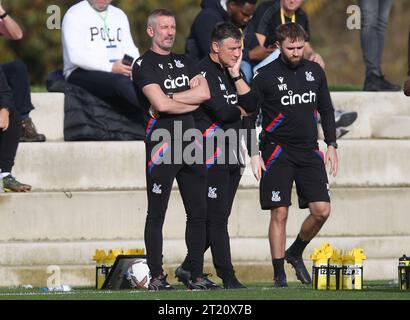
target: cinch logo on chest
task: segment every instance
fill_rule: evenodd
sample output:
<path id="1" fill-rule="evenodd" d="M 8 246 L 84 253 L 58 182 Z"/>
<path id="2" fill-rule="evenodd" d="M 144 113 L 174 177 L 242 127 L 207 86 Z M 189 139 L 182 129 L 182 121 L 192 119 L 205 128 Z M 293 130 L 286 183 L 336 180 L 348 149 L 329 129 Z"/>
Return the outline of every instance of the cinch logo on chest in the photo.
<path id="1" fill-rule="evenodd" d="M 177 79 L 172 79 L 170 78 L 165 80 L 164 83 L 164 87 L 167 89 L 174 89 L 183 87 L 189 85 L 189 77 L 183 74 L 182 76 L 175 78 Z"/>
<path id="2" fill-rule="evenodd" d="M 310 90 L 308 93 L 298 94 L 293 94 L 293 91 L 288 91 L 288 95 L 283 96 L 281 99 L 281 103 L 286 106 L 291 105 L 306 103 L 311 103 L 316 101 L 316 93 Z"/>

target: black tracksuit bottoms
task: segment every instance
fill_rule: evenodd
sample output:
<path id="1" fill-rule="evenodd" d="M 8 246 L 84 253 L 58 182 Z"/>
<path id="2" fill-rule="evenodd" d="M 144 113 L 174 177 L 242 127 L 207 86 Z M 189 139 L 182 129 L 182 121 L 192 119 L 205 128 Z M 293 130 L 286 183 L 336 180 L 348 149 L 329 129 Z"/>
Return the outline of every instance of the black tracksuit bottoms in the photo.
<path id="1" fill-rule="evenodd" d="M 206 244 L 204 252 L 209 248 L 211 248 L 213 263 L 217 274 L 222 280 L 226 281 L 235 274 L 231 259 L 230 240 L 228 230 L 228 221 L 231 211 L 235 195 L 237 191 L 241 177 L 241 168 L 239 165 L 217 164 L 207 170 L 207 201 Z M 182 265 L 182 268 L 189 271 L 193 268 L 188 255 Z"/>
<path id="2" fill-rule="evenodd" d="M 151 276 L 155 277 L 162 273 L 163 234 L 162 232 L 164 220 L 174 180 L 176 178 L 187 216 L 185 238 L 187 249 L 187 254 L 192 264 L 192 279 L 195 279 L 203 274 L 203 256 L 206 238 L 206 168 L 204 164 L 186 164 L 182 158 L 182 164 L 175 164 L 175 160 L 170 160 L 171 164 L 161 163 L 157 162 L 162 158 L 165 158 L 171 151 L 171 146 L 163 142 L 159 150 L 157 144 L 146 143 L 146 177 L 148 201 L 148 210 L 147 214 L 144 234 L 147 258 L 147 262 L 151 272 Z"/>
<path id="3" fill-rule="evenodd" d="M 11 172 L 13 167 L 16 154 L 19 142 L 21 130 L 21 125 L 20 116 L 17 111 L 12 111 L 9 118 L 9 128 L 5 131 L 0 130 L 0 168 L 2 172 Z"/>
<path id="4" fill-rule="evenodd" d="M 111 105 L 114 104 L 124 107 L 125 109 L 136 110 L 140 107 L 132 80 L 130 78 L 120 74 L 115 74 L 110 72 L 96 71 L 90 71 L 79 68 L 76 68 L 70 75 L 67 80 L 70 83 L 80 87 Z"/>

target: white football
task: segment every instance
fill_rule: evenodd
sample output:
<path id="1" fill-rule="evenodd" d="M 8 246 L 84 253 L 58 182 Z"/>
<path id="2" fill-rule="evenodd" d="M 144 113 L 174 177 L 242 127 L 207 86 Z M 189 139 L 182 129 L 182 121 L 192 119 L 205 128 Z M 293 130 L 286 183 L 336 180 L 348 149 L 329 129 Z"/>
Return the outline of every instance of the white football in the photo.
<path id="1" fill-rule="evenodd" d="M 149 268 L 146 262 L 146 259 L 136 259 L 130 266 L 128 269 L 127 274 L 127 279 L 130 283 L 131 287 L 137 289 L 147 289 L 150 282 L 151 277 Z"/>

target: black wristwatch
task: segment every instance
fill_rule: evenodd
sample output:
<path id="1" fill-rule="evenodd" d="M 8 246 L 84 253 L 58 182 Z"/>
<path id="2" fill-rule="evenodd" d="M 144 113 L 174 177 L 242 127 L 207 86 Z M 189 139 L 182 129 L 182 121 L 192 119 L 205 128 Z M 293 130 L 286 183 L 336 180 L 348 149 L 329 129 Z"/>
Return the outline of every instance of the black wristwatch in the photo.
<path id="1" fill-rule="evenodd" d="M 231 79 L 235 82 L 241 79 L 243 79 L 242 75 L 240 74 L 239 76 L 235 77 L 234 77 Z"/>
<path id="2" fill-rule="evenodd" d="M 335 142 L 332 142 L 328 143 L 328 146 L 333 146 L 336 150 L 338 148 L 338 144 Z"/>

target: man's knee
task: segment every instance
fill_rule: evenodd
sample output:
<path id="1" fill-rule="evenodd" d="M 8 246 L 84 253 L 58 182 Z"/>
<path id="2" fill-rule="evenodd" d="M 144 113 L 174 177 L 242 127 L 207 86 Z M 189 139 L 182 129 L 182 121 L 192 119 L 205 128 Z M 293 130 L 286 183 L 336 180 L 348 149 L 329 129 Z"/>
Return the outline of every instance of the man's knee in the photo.
<path id="1" fill-rule="evenodd" d="M 271 211 L 271 221 L 274 222 L 284 224 L 287 222 L 288 212 L 288 208 L 286 207 L 279 207 L 275 208 L 272 208 Z"/>
<path id="2" fill-rule="evenodd" d="M 318 222 L 324 223 L 329 217 L 331 212 L 330 203 L 324 202 L 319 202 L 321 203 L 316 203 L 312 205 L 310 209 L 311 213 Z"/>

